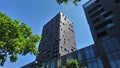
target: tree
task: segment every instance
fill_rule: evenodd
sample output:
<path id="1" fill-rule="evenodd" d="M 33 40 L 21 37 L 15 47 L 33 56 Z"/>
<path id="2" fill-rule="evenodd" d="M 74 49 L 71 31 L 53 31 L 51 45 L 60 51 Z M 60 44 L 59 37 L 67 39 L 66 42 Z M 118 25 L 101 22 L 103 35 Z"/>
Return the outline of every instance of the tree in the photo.
<path id="1" fill-rule="evenodd" d="M 67 62 L 66 66 L 64 67 L 67 68 L 80 68 L 81 65 L 80 65 L 76 59 L 69 59 Z"/>
<path id="2" fill-rule="evenodd" d="M 86 66 L 82 66 L 82 64 L 75 59 L 69 59 L 67 62 L 66 66 L 63 66 L 63 68 L 88 68 Z"/>
<path id="3" fill-rule="evenodd" d="M 29 27 L 24 23 L 20 24 L 20 21 L 11 19 L 9 16 L 7 16 L 1 12 L 0 13 L 0 66 L 3 66 L 4 64 L 7 60 L 8 59 L 10 59 L 10 62 L 16 62 L 18 58 L 18 54 L 21 55 L 25 55 L 29 53 L 35 55 L 37 55 L 38 51 L 37 47 L 36 46 L 37 42 L 40 40 L 40 36 L 36 34 L 34 35 L 33 36 L 32 29 Z"/>
<path id="4" fill-rule="evenodd" d="M 69 1 L 69 0 L 56 0 L 59 5 L 63 3 L 67 4 Z M 82 0 L 71 0 L 73 3 L 73 4 L 77 6 L 77 2 L 80 2 Z"/>

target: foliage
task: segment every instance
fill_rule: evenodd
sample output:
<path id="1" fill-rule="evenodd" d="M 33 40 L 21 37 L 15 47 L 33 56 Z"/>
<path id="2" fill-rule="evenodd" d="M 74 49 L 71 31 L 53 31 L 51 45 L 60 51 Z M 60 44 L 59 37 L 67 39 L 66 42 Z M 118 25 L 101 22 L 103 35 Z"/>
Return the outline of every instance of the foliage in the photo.
<path id="1" fill-rule="evenodd" d="M 40 36 L 36 34 L 34 35 L 33 36 L 32 29 L 29 27 L 24 23 L 20 24 L 20 21 L 11 19 L 9 16 L 7 16 L 1 12 L 0 13 L 0 65 L 3 66 L 5 62 L 6 62 L 9 57 L 11 63 L 12 62 L 16 62 L 18 58 L 18 54 L 23 55 L 25 55 L 29 53 L 35 55 L 38 53 L 38 49 L 36 47 L 37 42 L 40 40 Z"/>
<path id="2" fill-rule="evenodd" d="M 59 5 L 63 3 L 67 4 L 69 1 L 69 0 L 56 0 Z M 77 6 L 77 2 L 80 2 L 82 0 L 71 0 L 73 3 L 73 4 Z"/>
<path id="3" fill-rule="evenodd" d="M 77 60 L 75 59 L 69 59 L 67 62 L 67 63 L 65 67 L 66 68 L 79 68 L 80 65 L 79 64 Z"/>

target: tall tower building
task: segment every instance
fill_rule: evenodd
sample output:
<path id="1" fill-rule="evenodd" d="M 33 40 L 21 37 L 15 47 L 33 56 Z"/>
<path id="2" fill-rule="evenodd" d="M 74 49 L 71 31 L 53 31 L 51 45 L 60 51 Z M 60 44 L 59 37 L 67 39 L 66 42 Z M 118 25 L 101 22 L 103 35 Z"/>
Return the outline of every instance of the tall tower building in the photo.
<path id="1" fill-rule="evenodd" d="M 101 57 L 104 67 L 105 68 L 120 68 L 120 0 L 90 0 L 83 6 L 85 11 L 86 17 L 88 21 L 88 23 L 90 27 L 92 34 L 95 44 L 94 48 L 98 50 L 98 52 L 97 54 Z M 90 66 L 89 64 L 88 68 Z M 97 68 L 96 66 L 95 68 Z"/>
<path id="2" fill-rule="evenodd" d="M 120 0 L 89 0 L 88 2 L 83 5 L 88 23 L 90 27 L 91 31 L 95 44 L 89 46 L 81 49 L 79 50 L 76 50 L 75 44 L 74 34 L 73 30 L 73 26 L 67 18 L 61 13 L 60 13 L 57 15 L 49 22 L 44 26 L 42 35 L 43 37 L 42 41 L 40 42 L 40 46 L 39 48 L 40 52 L 38 56 L 37 57 L 36 61 L 38 61 L 38 65 L 42 63 L 43 62 L 45 62 L 45 66 L 43 63 L 44 68 L 61 68 L 65 65 L 67 60 L 71 58 L 75 58 L 81 63 L 82 63 L 83 68 L 84 68 L 85 65 L 88 68 L 120 68 Z M 33 64 L 33 66 L 37 66 L 34 63 L 36 62 L 33 62 L 26 66 L 22 68 L 30 68 Z M 55 58 L 58 57 L 57 60 L 50 61 L 50 60 Z M 69 52 L 73 52 L 71 54 Z M 62 56 L 63 55 L 65 56 Z"/>
<path id="3" fill-rule="evenodd" d="M 92 33 L 93 38 L 95 42 L 95 43 L 100 42 L 104 40 L 117 35 L 120 34 L 120 29 L 119 31 L 120 27 L 120 0 L 90 0 L 83 6 L 85 11 L 85 12 L 88 22 L 89 25 Z"/>
<path id="4" fill-rule="evenodd" d="M 48 23 L 44 25 L 42 33 L 42 38 L 39 45 L 39 53 L 37 57 L 36 56 L 36 60 L 38 64 L 38 65 L 43 63 L 46 62 L 53 60 L 53 59 L 67 54 L 76 50 L 76 46 L 75 39 L 74 35 L 73 24 L 66 16 L 61 13 L 58 13 L 55 17 L 51 19 Z"/>

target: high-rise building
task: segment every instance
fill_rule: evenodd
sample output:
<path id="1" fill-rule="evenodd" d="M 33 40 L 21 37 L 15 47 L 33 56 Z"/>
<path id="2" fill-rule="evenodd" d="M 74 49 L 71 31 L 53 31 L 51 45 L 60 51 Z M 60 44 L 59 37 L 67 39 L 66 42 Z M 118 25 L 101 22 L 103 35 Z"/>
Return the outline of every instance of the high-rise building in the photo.
<path id="1" fill-rule="evenodd" d="M 44 63 L 52 62 L 51 61 L 62 56 L 72 52 L 75 51 L 76 51 L 76 43 L 74 35 L 74 31 L 73 24 L 63 13 L 60 12 L 46 24 L 44 25 L 42 33 L 42 38 L 39 45 L 39 53 L 36 57 L 36 59 L 33 63 L 32 61 L 31 63 L 24 66 L 21 68 L 35 68 L 36 66 L 40 67 Z"/>
<path id="2" fill-rule="evenodd" d="M 120 27 L 120 0 L 90 0 L 84 5 L 83 6 L 85 11 L 86 17 L 88 21 L 88 23 L 90 27 L 94 41 L 96 42 L 94 43 L 100 42 L 104 40 L 117 35 L 120 34 L 120 29 L 119 31 Z"/>
<path id="3" fill-rule="evenodd" d="M 120 68 L 120 0 L 89 0 L 88 2 L 83 5 L 83 7 L 85 11 L 86 17 L 88 21 L 94 41 L 94 44 L 81 49 L 75 51 L 70 53 L 68 53 L 68 51 L 64 53 L 62 57 L 62 55 L 60 55 L 61 57 L 56 58 L 51 61 L 46 62 L 42 64 L 43 68 L 62 68 L 62 66 L 66 65 L 66 61 L 72 58 L 74 58 L 78 60 L 82 65 L 83 66 L 82 68 L 86 67 L 89 68 Z M 36 65 L 31 63 L 31 66 Z M 58 13 L 58 15 L 56 17 L 60 15 Z M 27 67 L 30 66 L 29 64 Z M 65 19 L 64 17 L 63 20 Z M 60 32 L 60 30 L 58 31 Z M 60 34 L 62 33 L 58 33 Z M 64 54 L 66 53 L 66 55 Z M 74 42 L 74 39 L 73 40 Z"/>
<path id="4" fill-rule="evenodd" d="M 120 61 L 120 29 L 119 31 L 120 27 L 120 0 L 90 0 L 84 5 L 83 5 L 88 23 L 90 27 L 91 31 L 95 44 L 95 49 L 99 49 L 99 53 L 98 53 L 102 60 L 102 62 L 104 66 L 104 68 L 120 68 L 120 63 L 119 65 Z"/>
<path id="5" fill-rule="evenodd" d="M 47 62 L 53 59 L 64 55 L 74 51 L 76 50 L 76 46 L 75 39 L 74 35 L 73 24 L 65 15 L 60 12 L 61 13 L 59 13 L 52 19 L 46 24 L 44 25 L 42 33 L 42 38 L 40 42 L 39 49 L 39 53 L 37 57 L 36 56 L 36 61 L 38 61 L 38 65 L 44 62 Z"/>

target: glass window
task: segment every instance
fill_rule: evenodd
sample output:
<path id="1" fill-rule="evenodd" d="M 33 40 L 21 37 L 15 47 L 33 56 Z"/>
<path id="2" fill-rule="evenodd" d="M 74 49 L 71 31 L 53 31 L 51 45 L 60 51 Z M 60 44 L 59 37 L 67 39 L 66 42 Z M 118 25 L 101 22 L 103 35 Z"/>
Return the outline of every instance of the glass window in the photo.
<path id="1" fill-rule="evenodd" d="M 103 64 L 100 58 L 98 56 L 97 58 L 91 59 L 87 61 L 88 65 L 88 68 L 104 68 L 103 65 Z"/>
<path id="2" fill-rule="evenodd" d="M 89 58 L 90 58 L 89 50 L 86 49 L 85 52 L 87 60 Z"/>
<path id="3" fill-rule="evenodd" d="M 94 51 L 92 47 L 88 47 L 90 48 L 86 48 L 85 51 L 86 56 L 87 60 L 89 58 L 91 58 L 95 56 L 94 54 Z"/>
<path id="4" fill-rule="evenodd" d="M 113 52 L 115 53 L 112 53 L 108 55 L 107 55 L 109 62 L 111 66 L 111 68 L 120 68 L 120 57 L 118 52 Z"/>
<path id="5" fill-rule="evenodd" d="M 114 14 L 110 15 L 107 17 L 105 17 L 105 20 L 111 19 L 114 15 L 112 15 Z"/>
<path id="6" fill-rule="evenodd" d="M 111 66 L 111 68 L 117 68 L 116 64 L 115 63 L 114 59 L 113 59 L 111 54 L 107 55 L 107 56 Z"/>
<path id="7" fill-rule="evenodd" d="M 119 68 L 120 68 L 120 56 L 119 58 L 120 54 L 120 50 L 118 54 L 119 56 L 118 55 L 119 59 L 115 61 L 117 62 Z"/>
<path id="8" fill-rule="evenodd" d="M 110 52 L 115 51 L 115 46 L 114 48 L 113 44 L 111 40 L 107 40 L 106 43 L 108 44 L 106 44 L 109 48 Z"/>
<path id="9" fill-rule="evenodd" d="M 116 24 L 112 23 L 114 22 L 107 24 L 106 27 L 109 28 L 110 28 Z"/>
<path id="10" fill-rule="evenodd" d="M 109 51 L 110 51 L 108 46 L 106 45 L 107 43 L 106 42 L 102 42 L 103 47 L 105 51 L 105 53 L 109 53 Z"/>
<path id="11" fill-rule="evenodd" d="M 109 39 L 105 40 L 102 42 L 104 50 L 105 50 L 105 53 L 108 53 L 119 50 L 120 48 L 120 44 L 117 39 L 117 38 L 114 37 L 114 38 Z"/>
<path id="12" fill-rule="evenodd" d="M 47 68 L 49 68 L 49 63 L 47 63 Z"/>
<path id="13" fill-rule="evenodd" d="M 89 52 L 90 50 L 90 57 L 94 57 L 95 56 L 94 53 L 93 48 L 90 48 Z"/>
<path id="14" fill-rule="evenodd" d="M 93 63 L 93 68 L 98 68 L 98 66 L 96 62 Z"/>
<path id="15" fill-rule="evenodd" d="M 91 17 L 89 18 L 93 18 L 105 11 L 103 8 L 99 10 L 100 11 L 95 12 L 89 16 Z"/>
<path id="16" fill-rule="evenodd" d="M 55 68 L 55 61 L 53 59 L 51 63 L 51 68 Z"/>
<path id="17" fill-rule="evenodd" d="M 106 20 L 110 19 L 114 16 L 112 12 L 110 11 L 106 13 L 102 16 L 104 16 Z"/>
<path id="18" fill-rule="evenodd" d="M 97 61 L 99 68 L 104 68 L 103 65 L 103 64 L 100 58 L 97 58 Z"/>
<path id="19" fill-rule="evenodd" d="M 113 38 L 111 39 L 113 43 L 113 44 L 116 48 L 116 50 L 119 50 L 120 48 L 120 44 L 118 40 L 116 39 L 118 38 Z"/>
<path id="20" fill-rule="evenodd" d="M 113 53 L 113 57 L 116 62 L 116 63 L 118 67 L 119 68 L 120 66 L 120 58 L 118 53 Z"/>
<path id="21" fill-rule="evenodd" d="M 101 13 L 99 14 L 101 15 L 103 15 L 108 12 L 104 11 Z"/>
<path id="22" fill-rule="evenodd" d="M 80 51 L 77 52 L 78 60 L 79 61 L 83 60 L 82 59 L 82 56 L 80 52 Z"/>
<path id="23" fill-rule="evenodd" d="M 100 38 L 108 34 L 106 31 L 103 31 L 97 34 L 98 39 L 99 38 Z"/>
<path id="24" fill-rule="evenodd" d="M 95 30 L 99 30 L 106 27 L 109 28 L 115 25 L 113 21 L 109 19 L 110 20 L 107 20 L 103 22 L 96 26 L 95 25 Z"/>
<path id="25" fill-rule="evenodd" d="M 94 18 L 96 19 L 92 20 L 92 23 L 95 24 L 99 22 L 100 22 L 100 18 Z"/>
<path id="26" fill-rule="evenodd" d="M 69 54 L 66 56 L 67 60 L 68 60 L 72 58 L 71 54 Z"/>
<path id="27" fill-rule="evenodd" d="M 94 7 L 90 10 L 89 9 L 88 13 L 92 14 L 91 13 L 96 11 L 97 9 L 101 8 L 101 5 L 100 4 Z"/>
<path id="28" fill-rule="evenodd" d="M 93 68 L 92 65 L 93 64 L 89 62 L 88 64 L 88 68 Z"/>

